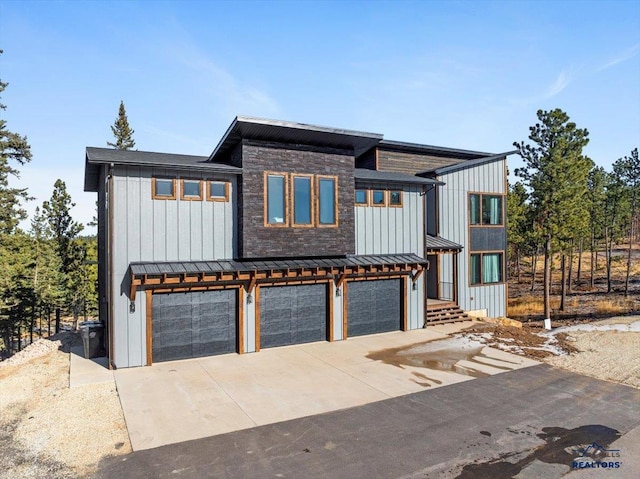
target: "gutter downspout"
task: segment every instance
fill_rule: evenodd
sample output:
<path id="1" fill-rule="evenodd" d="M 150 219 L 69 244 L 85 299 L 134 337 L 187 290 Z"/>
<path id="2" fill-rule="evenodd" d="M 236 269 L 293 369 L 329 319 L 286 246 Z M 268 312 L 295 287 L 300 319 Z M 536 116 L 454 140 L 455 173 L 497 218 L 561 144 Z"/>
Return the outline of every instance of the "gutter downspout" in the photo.
<path id="1" fill-rule="evenodd" d="M 114 269 L 112 249 L 113 245 L 113 224 L 114 220 L 113 207 L 113 170 L 114 164 L 110 163 L 106 179 L 107 199 L 107 230 L 106 239 L 107 243 L 106 247 L 107 263 L 107 304 L 108 316 L 107 320 L 108 336 L 108 359 L 109 369 L 115 369 L 114 359 L 114 333 L 113 329 L 114 321 L 113 286 L 113 273 Z"/>

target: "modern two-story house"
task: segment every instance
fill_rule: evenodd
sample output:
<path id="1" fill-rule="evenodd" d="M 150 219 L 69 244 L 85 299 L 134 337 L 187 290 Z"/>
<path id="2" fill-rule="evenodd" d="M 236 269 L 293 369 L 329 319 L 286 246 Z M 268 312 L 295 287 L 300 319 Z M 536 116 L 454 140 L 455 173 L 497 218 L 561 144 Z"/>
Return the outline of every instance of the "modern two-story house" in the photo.
<path id="1" fill-rule="evenodd" d="M 257 352 L 264 348 L 316 341 L 338 341 L 361 335 L 421 328 L 427 324 L 450 319 L 459 310 L 496 317 L 506 315 L 505 233 L 506 155 L 388 141 L 378 134 L 237 116 L 209 157 L 93 148 L 86 149 L 85 191 L 97 192 L 100 315 L 107 327 L 106 345 L 112 367 L 148 366 L 155 362 L 220 354 Z"/>

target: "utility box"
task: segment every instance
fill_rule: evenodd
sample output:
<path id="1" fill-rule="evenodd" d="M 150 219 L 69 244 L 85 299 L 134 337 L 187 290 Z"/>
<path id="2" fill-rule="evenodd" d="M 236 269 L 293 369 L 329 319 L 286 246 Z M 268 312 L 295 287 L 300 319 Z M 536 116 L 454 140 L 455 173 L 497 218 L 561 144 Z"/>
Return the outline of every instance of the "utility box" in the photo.
<path id="1" fill-rule="evenodd" d="M 83 341 L 84 355 L 86 359 L 96 358 L 101 356 L 103 342 L 104 338 L 104 327 L 102 323 L 98 321 L 88 321 L 80 323 L 80 328 L 81 336 Z"/>

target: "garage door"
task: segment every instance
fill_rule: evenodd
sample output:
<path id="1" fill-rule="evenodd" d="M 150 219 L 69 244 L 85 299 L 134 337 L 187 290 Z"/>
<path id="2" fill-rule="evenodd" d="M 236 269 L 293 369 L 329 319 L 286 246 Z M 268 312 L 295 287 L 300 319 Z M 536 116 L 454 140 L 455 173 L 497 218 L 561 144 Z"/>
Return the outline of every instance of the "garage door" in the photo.
<path id="1" fill-rule="evenodd" d="M 327 339 L 327 300 L 326 285 L 322 284 L 315 285 L 283 286 L 264 287 L 260 288 L 260 347 L 264 348 L 317 341 L 323 341 Z"/>
<path id="2" fill-rule="evenodd" d="M 401 326 L 401 314 L 400 279 L 380 280 L 349 282 L 347 286 L 347 336 L 357 336 L 399 330 Z"/>
<path id="3" fill-rule="evenodd" d="M 236 298 L 237 294 L 235 290 L 221 290 L 199 292 L 156 294 L 152 296 L 152 342 L 153 362 L 199 357 L 234 352 L 236 351 Z"/>

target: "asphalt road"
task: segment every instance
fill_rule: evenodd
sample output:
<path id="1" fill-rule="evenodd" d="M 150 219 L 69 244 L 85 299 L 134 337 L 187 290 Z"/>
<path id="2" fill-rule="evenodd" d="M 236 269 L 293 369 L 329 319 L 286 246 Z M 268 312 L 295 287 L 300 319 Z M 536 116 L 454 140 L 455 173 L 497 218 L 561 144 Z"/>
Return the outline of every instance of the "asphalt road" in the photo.
<path id="1" fill-rule="evenodd" d="M 459 478 L 463 479 L 534 478 L 585 477 L 640 478 L 640 390 L 582 376 L 544 365 L 540 365 L 343 410 L 137 452 L 104 460 L 99 467 L 98 477 L 105 479 L 140 478 L 368 478 Z"/>

